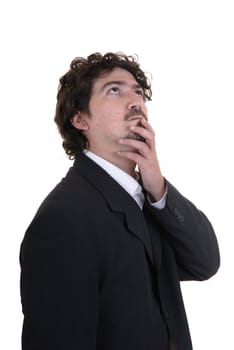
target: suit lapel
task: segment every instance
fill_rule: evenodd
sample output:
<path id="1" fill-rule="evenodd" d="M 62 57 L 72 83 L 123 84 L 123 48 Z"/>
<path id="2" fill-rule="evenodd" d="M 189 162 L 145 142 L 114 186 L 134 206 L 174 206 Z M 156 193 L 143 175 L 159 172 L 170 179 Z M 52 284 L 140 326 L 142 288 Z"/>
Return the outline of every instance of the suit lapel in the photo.
<path id="1" fill-rule="evenodd" d="M 96 188 L 105 199 L 109 206 L 112 211 L 124 214 L 126 220 L 125 220 L 128 231 L 135 235 L 144 245 L 146 251 L 153 264 L 153 256 L 151 243 L 148 230 L 145 221 L 144 216 L 141 210 L 137 204 L 131 196 L 108 174 L 99 166 L 85 155 L 82 155 L 75 161 L 74 166 L 75 170 L 79 172 L 90 184 Z"/>

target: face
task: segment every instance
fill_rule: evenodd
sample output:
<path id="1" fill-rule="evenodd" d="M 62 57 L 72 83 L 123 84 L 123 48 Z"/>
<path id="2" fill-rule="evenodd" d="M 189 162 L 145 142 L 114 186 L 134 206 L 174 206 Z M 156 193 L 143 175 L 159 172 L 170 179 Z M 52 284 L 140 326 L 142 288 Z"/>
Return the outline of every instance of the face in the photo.
<path id="1" fill-rule="evenodd" d="M 113 71 L 109 72 L 95 80 L 89 105 L 89 114 L 82 113 L 80 119 L 80 123 L 82 122 L 84 126 L 77 125 L 78 128 L 83 130 L 89 141 L 89 150 L 104 158 L 109 160 L 120 150 L 126 149 L 126 146 L 121 145 L 117 142 L 121 138 L 137 138 L 137 135 L 129 131 L 129 126 L 138 125 L 143 117 L 147 119 L 147 111 L 144 100 L 143 90 L 136 81 L 132 74 L 125 70 L 120 68 L 115 68 Z"/>

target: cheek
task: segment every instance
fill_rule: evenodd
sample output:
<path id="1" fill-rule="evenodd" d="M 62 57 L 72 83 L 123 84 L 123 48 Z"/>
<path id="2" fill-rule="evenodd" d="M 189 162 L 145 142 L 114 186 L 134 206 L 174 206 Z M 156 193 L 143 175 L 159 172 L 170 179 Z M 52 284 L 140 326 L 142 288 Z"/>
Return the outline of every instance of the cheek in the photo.
<path id="1" fill-rule="evenodd" d="M 99 103 L 95 102 L 97 103 L 91 103 L 90 106 L 91 117 L 93 124 L 94 127 L 100 129 L 114 129 L 120 122 L 123 117 L 124 113 L 119 109 L 119 105 L 118 108 L 114 104 L 106 103 Z"/>
<path id="2" fill-rule="evenodd" d="M 101 123 L 105 125 L 103 126 L 109 127 L 107 126 L 113 127 L 121 121 L 121 113 L 113 110 L 113 112 L 111 111 L 109 111 L 103 115 L 103 117 Z"/>
<path id="3" fill-rule="evenodd" d="M 117 112 L 113 113 L 110 117 L 110 120 L 112 120 L 112 123 L 118 123 L 121 119 L 121 113 Z"/>
<path id="4" fill-rule="evenodd" d="M 143 104 L 142 110 L 146 116 L 148 120 L 148 110 L 146 106 L 144 105 Z"/>

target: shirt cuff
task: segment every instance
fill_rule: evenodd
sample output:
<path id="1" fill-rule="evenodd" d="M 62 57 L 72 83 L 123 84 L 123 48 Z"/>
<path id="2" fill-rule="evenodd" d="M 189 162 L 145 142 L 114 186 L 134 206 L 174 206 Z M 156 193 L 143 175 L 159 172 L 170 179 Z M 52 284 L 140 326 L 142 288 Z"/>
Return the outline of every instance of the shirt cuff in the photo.
<path id="1" fill-rule="evenodd" d="M 153 206 L 155 208 L 160 210 L 165 208 L 166 204 L 166 201 L 168 189 L 166 187 L 166 190 L 163 196 L 159 201 L 155 202 L 151 202 L 151 201 L 148 195 L 147 194 L 147 198 L 151 206 Z"/>

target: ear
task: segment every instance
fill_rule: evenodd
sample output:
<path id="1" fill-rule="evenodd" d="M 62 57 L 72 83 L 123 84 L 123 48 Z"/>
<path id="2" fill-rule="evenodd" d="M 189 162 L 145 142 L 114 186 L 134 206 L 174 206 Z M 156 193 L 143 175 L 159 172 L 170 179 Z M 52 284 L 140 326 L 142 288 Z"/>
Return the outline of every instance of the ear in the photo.
<path id="1" fill-rule="evenodd" d="M 87 131 L 89 127 L 88 128 L 88 124 L 86 120 L 87 117 L 85 113 L 79 112 L 77 112 L 70 120 L 73 126 L 78 129 L 82 131 Z"/>

